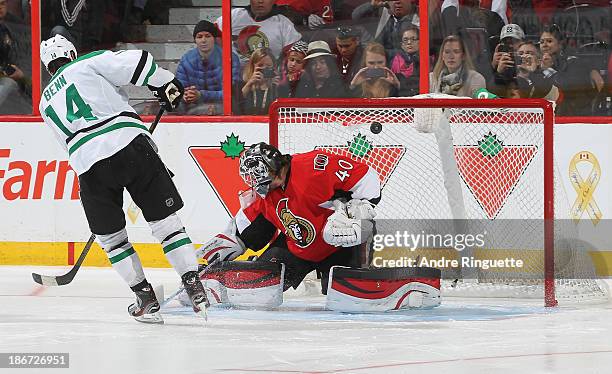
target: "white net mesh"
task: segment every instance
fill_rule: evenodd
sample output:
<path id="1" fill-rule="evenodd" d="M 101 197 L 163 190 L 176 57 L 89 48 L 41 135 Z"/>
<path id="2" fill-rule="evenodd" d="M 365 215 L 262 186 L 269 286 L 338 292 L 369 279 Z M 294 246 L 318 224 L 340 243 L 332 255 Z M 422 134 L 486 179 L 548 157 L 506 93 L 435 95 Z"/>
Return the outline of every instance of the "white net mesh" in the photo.
<path id="1" fill-rule="evenodd" d="M 429 248 L 407 253 L 405 249 L 388 249 L 376 254 L 388 259 L 417 256 L 492 259 L 511 257 L 524 260 L 522 269 L 472 269 L 470 274 L 462 268 L 443 274 L 448 278 L 466 278 L 445 289 L 445 294 L 458 296 L 544 298 L 544 252 L 543 220 L 544 214 L 544 111 L 540 109 L 512 108 L 481 109 L 461 107 L 461 101 L 453 108 L 430 108 L 432 99 L 425 99 L 421 108 L 419 104 L 393 106 L 393 102 L 384 108 L 364 107 L 329 108 L 322 105 L 307 108 L 290 106 L 277 108 L 277 123 L 271 123 L 272 128 L 277 127 L 279 149 L 284 153 L 297 153 L 318 149 L 347 156 L 366 163 L 378 172 L 383 188 L 381 200 L 377 208 L 377 219 L 402 220 L 450 219 L 467 219 L 468 232 L 487 231 L 487 248 L 470 249 L 460 253 L 443 248 Z M 585 247 L 567 240 L 563 241 L 557 236 L 555 246 L 556 297 L 561 301 L 572 300 L 607 301 L 608 293 L 603 284 L 595 280 L 594 267 Z M 568 209 L 567 198 L 561 188 L 556 188 L 555 209 L 562 218 Z M 436 227 L 441 230 L 456 230 L 450 220 L 447 227 Z M 506 221 L 512 223 L 490 226 L 490 222 Z M 420 231 L 421 227 L 410 227 Z"/>

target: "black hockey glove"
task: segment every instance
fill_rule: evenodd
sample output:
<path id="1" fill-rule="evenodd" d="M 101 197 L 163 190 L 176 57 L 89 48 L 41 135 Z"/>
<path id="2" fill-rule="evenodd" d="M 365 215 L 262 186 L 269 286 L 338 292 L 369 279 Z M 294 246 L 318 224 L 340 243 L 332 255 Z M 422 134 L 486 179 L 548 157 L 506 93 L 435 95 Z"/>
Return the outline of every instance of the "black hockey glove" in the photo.
<path id="1" fill-rule="evenodd" d="M 160 87 L 155 87 L 148 85 L 149 89 L 153 92 L 154 96 L 158 99 L 161 104 L 165 106 L 167 111 L 173 111 L 177 108 L 184 93 L 184 87 L 178 79 L 174 78 L 173 80 Z"/>

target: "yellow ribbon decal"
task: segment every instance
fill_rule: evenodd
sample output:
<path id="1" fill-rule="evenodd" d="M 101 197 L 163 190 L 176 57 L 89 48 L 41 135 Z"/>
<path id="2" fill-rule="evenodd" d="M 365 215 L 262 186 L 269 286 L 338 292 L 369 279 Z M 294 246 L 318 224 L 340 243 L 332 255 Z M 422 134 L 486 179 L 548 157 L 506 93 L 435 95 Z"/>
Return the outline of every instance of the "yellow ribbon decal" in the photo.
<path id="1" fill-rule="evenodd" d="M 574 155 L 570 162 L 569 171 L 570 182 L 576 191 L 577 197 L 572 207 L 570 212 L 573 219 L 576 223 L 581 219 L 582 213 L 586 211 L 595 226 L 602 218 L 602 214 L 598 206 L 593 197 L 594 190 L 599 182 L 601 175 L 601 169 L 598 161 L 594 154 L 588 151 L 582 151 Z M 590 163 L 592 167 L 586 179 L 581 176 L 577 168 L 578 163 Z"/>

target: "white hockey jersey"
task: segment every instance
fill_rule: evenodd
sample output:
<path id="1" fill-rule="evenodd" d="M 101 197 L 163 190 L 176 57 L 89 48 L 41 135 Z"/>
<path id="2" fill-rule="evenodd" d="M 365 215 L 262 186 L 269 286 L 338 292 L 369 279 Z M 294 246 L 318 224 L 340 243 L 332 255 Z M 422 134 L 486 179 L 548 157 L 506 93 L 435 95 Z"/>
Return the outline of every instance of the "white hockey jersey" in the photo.
<path id="1" fill-rule="evenodd" d="M 148 134 L 148 130 L 132 107 L 128 103 L 128 97 L 120 87 L 131 83 L 135 85 L 160 87 L 175 78 L 172 73 L 157 66 L 149 52 L 138 50 L 117 51 L 97 51 L 82 56 L 60 68 L 43 91 L 40 104 L 40 112 L 44 121 L 53 131 L 63 148 L 68 152 L 70 165 L 79 175 L 87 171 L 95 162 L 111 156 L 126 146 L 139 134 Z"/>

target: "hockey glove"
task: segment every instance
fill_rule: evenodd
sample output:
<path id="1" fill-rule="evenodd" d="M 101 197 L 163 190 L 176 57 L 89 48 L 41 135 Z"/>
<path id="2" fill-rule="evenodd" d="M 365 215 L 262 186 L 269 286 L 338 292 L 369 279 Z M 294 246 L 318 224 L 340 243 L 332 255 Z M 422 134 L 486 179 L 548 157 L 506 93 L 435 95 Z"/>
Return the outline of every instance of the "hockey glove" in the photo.
<path id="1" fill-rule="evenodd" d="M 335 246 L 349 247 L 361 244 L 361 220 L 349 218 L 344 204 L 336 200 L 335 202 L 334 200 L 335 212 L 329 216 L 323 230 L 323 238 L 326 243 Z"/>
<path id="2" fill-rule="evenodd" d="M 184 93 L 184 88 L 180 81 L 176 77 L 173 80 L 167 83 L 160 87 L 154 87 L 150 85 L 148 86 L 160 103 L 165 106 L 167 111 L 174 111 L 179 105 Z"/>
<path id="3" fill-rule="evenodd" d="M 373 204 L 366 200 L 356 199 L 351 199 L 346 205 L 347 212 L 349 218 L 360 220 L 372 220 L 376 215 Z"/>
<path id="4" fill-rule="evenodd" d="M 223 232 L 216 235 L 196 251 L 196 257 L 205 259 L 210 264 L 214 256 L 215 257 L 219 257 L 221 261 L 229 261 L 234 259 L 241 255 L 245 252 L 246 247 L 240 238 L 236 235 L 237 231 L 235 219 L 232 219 L 225 230 Z"/>

